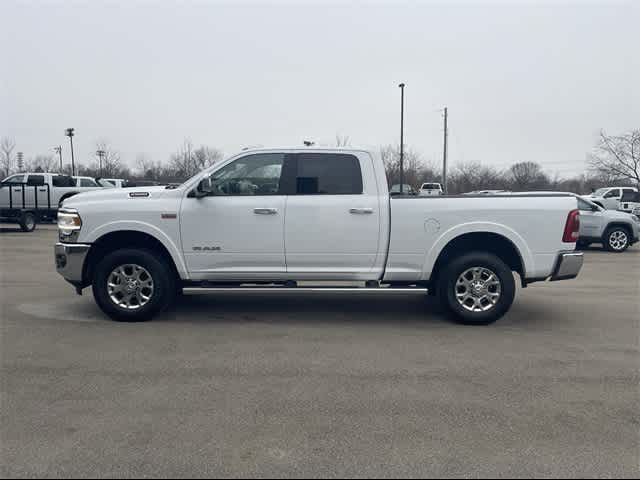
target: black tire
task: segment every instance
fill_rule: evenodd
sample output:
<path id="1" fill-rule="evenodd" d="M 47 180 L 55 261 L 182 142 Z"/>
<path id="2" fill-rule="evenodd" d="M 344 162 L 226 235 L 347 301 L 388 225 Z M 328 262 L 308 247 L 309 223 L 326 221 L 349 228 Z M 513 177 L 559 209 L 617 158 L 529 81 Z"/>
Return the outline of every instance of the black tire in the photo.
<path id="1" fill-rule="evenodd" d="M 31 232 L 35 230 L 37 221 L 36 222 L 36 217 L 34 213 L 30 212 L 25 212 L 21 217 L 19 223 L 20 227 L 23 232 Z"/>
<path id="2" fill-rule="evenodd" d="M 620 253 L 625 251 L 630 245 L 630 240 L 631 236 L 629 232 L 626 228 L 619 226 L 614 226 L 607 229 L 602 239 L 604 249 L 611 252 Z"/>
<path id="3" fill-rule="evenodd" d="M 142 249 L 121 249 L 111 252 L 98 262 L 94 270 L 92 289 L 95 300 L 101 310 L 114 320 L 132 322 L 147 321 L 170 306 L 175 298 L 176 290 L 176 279 L 172 270 L 158 255 L 151 251 Z M 126 309 L 118 305 L 111 299 L 107 285 L 108 278 L 118 266 L 132 264 L 142 267 L 147 271 L 152 280 L 153 290 L 146 303 L 132 310 Z"/>
<path id="4" fill-rule="evenodd" d="M 576 249 L 578 250 L 582 250 L 586 249 L 590 246 L 590 242 L 580 241 L 578 241 L 576 245 Z"/>
<path id="5" fill-rule="evenodd" d="M 465 254 L 452 260 L 444 268 L 439 277 L 437 291 L 440 304 L 454 320 L 460 323 L 470 325 L 488 325 L 502 317 L 509 309 L 514 300 L 516 287 L 512 271 L 501 259 L 490 253 L 477 251 Z M 465 307 L 457 298 L 457 294 L 463 288 L 463 294 L 466 287 L 456 284 L 464 273 L 476 267 L 492 272 L 498 278 L 500 291 L 496 303 L 489 306 L 490 301 L 479 299 L 479 301 L 487 301 L 487 305 L 482 305 L 478 308 L 488 307 L 485 311 L 472 311 L 466 308 L 475 308 L 475 301 L 472 297 L 474 305 Z M 497 286 L 492 286 L 491 294 L 495 296 Z"/>

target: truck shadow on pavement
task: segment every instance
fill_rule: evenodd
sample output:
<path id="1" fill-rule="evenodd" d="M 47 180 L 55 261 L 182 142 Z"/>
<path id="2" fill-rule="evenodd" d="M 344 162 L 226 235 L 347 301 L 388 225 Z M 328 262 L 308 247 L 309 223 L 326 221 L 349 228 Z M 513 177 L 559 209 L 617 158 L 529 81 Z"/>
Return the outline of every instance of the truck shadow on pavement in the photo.
<path id="1" fill-rule="evenodd" d="M 224 323 L 247 322 L 278 323 L 355 323 L 378 324 L 440 324 L 445 325 L 451 322 L 440 311 L 436 304 L 426 296 L 363 297 L 350 297 L 346 295 L 283 295 L 209 294 L 207 295 L 186 295 L 180 298 L 172 308 L 157 318 L 156 321 L 174 321 L 200 323 Z"/>

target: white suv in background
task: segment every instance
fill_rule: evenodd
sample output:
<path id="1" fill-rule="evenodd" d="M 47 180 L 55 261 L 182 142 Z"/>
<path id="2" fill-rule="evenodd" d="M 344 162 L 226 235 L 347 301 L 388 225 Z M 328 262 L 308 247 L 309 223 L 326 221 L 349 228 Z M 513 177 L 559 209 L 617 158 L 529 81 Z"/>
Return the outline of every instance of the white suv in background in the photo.
<path id="1" fill-rule="evenodd" d="M 443 195 L 443 190 L 441 184 L 437 183 L 422 183 L 419 193 L 419 196 L 432 196 Z"/>

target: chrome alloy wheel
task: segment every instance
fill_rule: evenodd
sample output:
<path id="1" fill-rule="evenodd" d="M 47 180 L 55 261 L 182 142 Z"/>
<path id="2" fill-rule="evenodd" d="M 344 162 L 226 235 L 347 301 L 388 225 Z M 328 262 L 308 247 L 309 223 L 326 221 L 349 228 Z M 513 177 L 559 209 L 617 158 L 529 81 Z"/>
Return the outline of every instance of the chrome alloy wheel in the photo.
<path id="1" fill-rule="evenodd" d="M 458 278 L 455 287 L 455 292 L 457 300 L 462 307 L 471 312 L 485 312 L 494 308 L 500 299 L 502 290 L 502 286 L 500 280 L 494 272 L 484 267 L 473 267 L 464 271 Z"/>
<path id="2" fill-rule="evenodd" d="M 107 279 L 107 288 L 108 294 L 112 302 L 119 307 L 128 310 L 136 310 L 142 307 L 149 302 L 152 297 L 154 290 L 153 278 L 146 269 L 136 264 L 125 264 L 117 267 L 110 273 Z"/>
<path id="3" fill-rule="evenodd" d="M 620 250 L 624 249 L 627 245 L 628 241 L 628 237 L 626 233 L 622 230 L 616 230 L 610 234 L 609 239 L 609 244 L 612 249 L 616 250 Z"/>

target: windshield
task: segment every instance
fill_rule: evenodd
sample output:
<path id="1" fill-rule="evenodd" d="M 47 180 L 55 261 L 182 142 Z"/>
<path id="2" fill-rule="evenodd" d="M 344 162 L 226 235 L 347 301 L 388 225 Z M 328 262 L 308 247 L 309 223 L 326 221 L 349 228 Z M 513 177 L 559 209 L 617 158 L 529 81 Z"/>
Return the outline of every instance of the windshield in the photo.
<path id="1" fill-rule="evenodd" d="M 597 189 L 593 194 L 595 196 L 602 196 L 610 189 L 606 188 L 599 188 L 601 189 Z"/>

